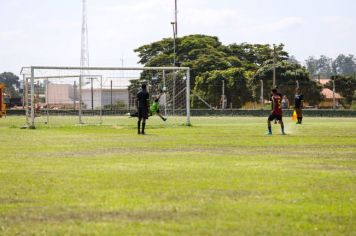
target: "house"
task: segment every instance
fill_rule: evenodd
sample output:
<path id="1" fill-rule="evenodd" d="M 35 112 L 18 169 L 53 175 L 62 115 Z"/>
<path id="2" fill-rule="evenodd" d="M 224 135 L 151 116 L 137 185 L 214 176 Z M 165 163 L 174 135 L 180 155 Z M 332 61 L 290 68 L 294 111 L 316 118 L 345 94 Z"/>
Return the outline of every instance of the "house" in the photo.
<path id="1" fill-rule="evenodd" d="M 319 104 L 319 108 L 333 108 L 333 91 L 327 88 L 324 88 L 321 92 L 324 97 L 323 101 Z M 340 105 L 340 101 L 342 98 L 341 94 L 335 93 L 335 107 L 339 107 Z"/>

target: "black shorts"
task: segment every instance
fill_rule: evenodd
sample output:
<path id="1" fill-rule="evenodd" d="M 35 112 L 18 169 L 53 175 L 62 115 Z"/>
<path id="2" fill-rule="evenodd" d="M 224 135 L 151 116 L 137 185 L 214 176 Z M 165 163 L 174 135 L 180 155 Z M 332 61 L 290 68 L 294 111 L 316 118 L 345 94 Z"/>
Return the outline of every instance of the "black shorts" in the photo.
<path id="1" fill-rule="evenodd" d="M 268 121 L 279 120 L 277 121 L 282 121 L 282 115 L 273 114 L 273 113 L 269 115 L 268 120 Z"/>
<path id="2" fill-rule="evenodd" d="M 149 111 L 148 113 L 148 108 L 139 108 L 138 111 L 138 118 L 141 119 L 148 119 L 148 115 Z"/>
<path id="3" fill-rule="evenodd" d="M 302 117 L 302 109 L 300 107 L 296 107 L 295 110 L 298 118 L 299 116 L 299 118 Z"/>

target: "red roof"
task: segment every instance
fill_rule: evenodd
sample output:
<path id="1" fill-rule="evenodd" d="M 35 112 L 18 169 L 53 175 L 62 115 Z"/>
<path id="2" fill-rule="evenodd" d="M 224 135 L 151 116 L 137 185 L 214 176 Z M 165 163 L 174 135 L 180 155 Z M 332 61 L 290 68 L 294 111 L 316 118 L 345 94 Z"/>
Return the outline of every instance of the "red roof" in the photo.
<path id="1" fill-rule="evenodd" d="M 319 80 L 320 84 L 324 85 L 328 83 L 330 80 L 331 79 L 325 78 Z"/>
<path id="2" fill-rule="evenodd" d="M 326 99 L 333 99 L 333 91 L 327 88 L 324 88 L 322 91 L 322 93 Z M 341 95 L 335 92 L 335 97 L 336 99 L 340 99 L 343 97 L 339 96 Z"/>

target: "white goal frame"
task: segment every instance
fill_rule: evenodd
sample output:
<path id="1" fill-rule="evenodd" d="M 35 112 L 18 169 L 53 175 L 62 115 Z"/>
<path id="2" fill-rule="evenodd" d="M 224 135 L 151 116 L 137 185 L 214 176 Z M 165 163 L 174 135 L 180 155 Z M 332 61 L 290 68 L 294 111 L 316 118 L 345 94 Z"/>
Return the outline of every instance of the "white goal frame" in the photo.
<path id="1" fill-rule="evenodd" d="M 50 78 L 51 76 L 35 77 L 35 70 L 75 70 L 89 72 L 90 76 L 90 71 L 145 71 L 147 70 L 162 71 L 163 75 L 167 71 L 172 71 L 174 72 L 181 71 L 185 72 L 186 82 L 186 86 L 185 90 L 186 94 L 186 125 L 191 126 L 190 115 L 190 67 L 90 67 L 52 66 L 31 66 L 27 67 L 23 67 L 21 70 L 21 74 L 23 75 L 25 95 L 24 97 L 26 105 L 26 120 L 30 128 L 35 128 L 35 79 L 43 79 Z M 70 77 L 79 77 L 79 88 L 81 88 L 81 84 L 82 78 L 87 77 L 89 75 L 83 74 L 79 75 L 67 76 Z M 79 116 L 79 124 L 83 123 L 81 117 L 83 107 L 79 106 L 78 114 Z M 30 110 L 29 112 L 28 99 L 28 90 L 30 90 Z M 81 101 L 81 89 L 79 89 L 79 98 Z M 64 76 L 52 76 L 59 79 Z M 30 80 L 30 86 L 28 86 L 28 80 Z M 27 120 L 29 116 L 30 120 Z"/>

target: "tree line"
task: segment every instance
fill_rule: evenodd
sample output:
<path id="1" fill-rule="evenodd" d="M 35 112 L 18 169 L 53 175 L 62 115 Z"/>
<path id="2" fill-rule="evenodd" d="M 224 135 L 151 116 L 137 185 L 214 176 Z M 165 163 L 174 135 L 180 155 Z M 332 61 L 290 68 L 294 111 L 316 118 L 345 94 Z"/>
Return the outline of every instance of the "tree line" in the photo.
<path id="1" fill-rule="evenodd" d="M 139 47 L 135 50 L 140 59 L 139 63 L 145 66 L 172 66 L 175 55 L 178 66 L 191 67 L 192 108 L 207 107 L 200 99 L 194 99 L 195 95 L 215 107 L 221 106 L 221 97 L 223 84 L 227 104 L 234 108 L 240 108 L 248 102 L 259 102 L 261 95 L 261 82 L 263 82 L 264 90 L 263 98 L 268 98 L 272 87 L 273 67 L 275 56 L 276 84 L 282 93 L 293 99 L 297 81 L 305 96 L 306 101 L 311 105 L 317 105 L 323 98 L 321 94 L 322 85 L 312 78 L 314 74 L 319 72 L 326 66 L 318 60 L 323 62 L 325 57 L 318 59 L 311 57 L 305 62 L 307 66 L 303 66 L 285 50 L 283 44 L 274 46 L 267 44 L 251 44 L 247 43 L 223 45 L 217 37 L 204 35 L 189 35 L 176 39 L 176 52 L 174 56 L 173 38 L 166 38 L 156 42 Z M 350 90 L 356 90 L 355 77 L 350 76 L 344 77 L 354 70 L 355 58 L 351 55 L 347 56 L 341 55 L 330 63 L 330 72 L 337 71 L 337 80 L 346 80 L 351 87 L 348 91 L 339 92 L 343 95 L 347 94 L 352 100 L 353 94 Z M 146 73 L 141 79 L 150 80 Z M 346 84 L 340 81 L 339 85 Z M 345 88 L 340 86 L 340 90 Z"/>

